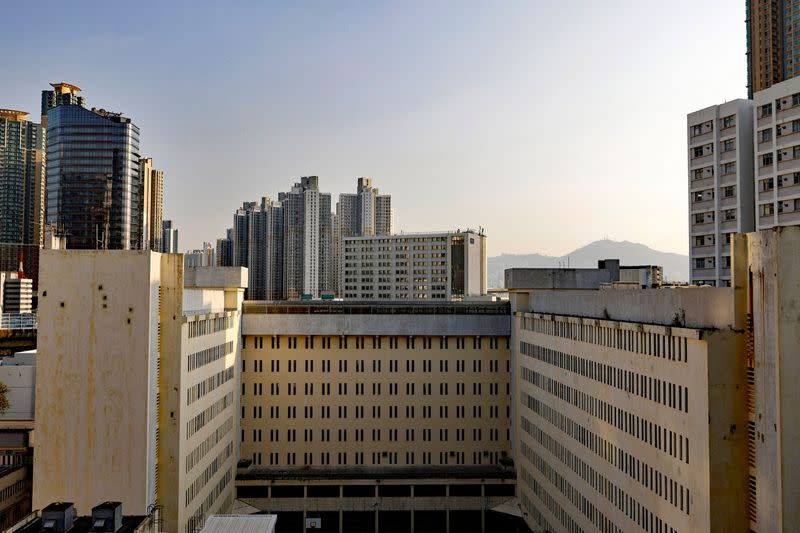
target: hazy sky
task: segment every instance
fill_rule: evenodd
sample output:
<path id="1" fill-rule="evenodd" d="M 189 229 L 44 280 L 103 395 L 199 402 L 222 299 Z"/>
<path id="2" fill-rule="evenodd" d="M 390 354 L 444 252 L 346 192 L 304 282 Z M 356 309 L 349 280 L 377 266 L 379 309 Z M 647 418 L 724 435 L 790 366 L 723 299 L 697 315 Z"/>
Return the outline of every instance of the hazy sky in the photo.
<path id="1" fill-rule="evenodd" d="M 744 0 L 616 0 L 497 2 L 438 1 L 200 2 L 31 2 L 0 0 L 4 28 L 0 35 L 3 79 L 0 106 L 39 113 L 40 91 L 56 80 L 80 85 L 88 105 L 124 112 L 142 129 L 142 153 L 165 171 L 165 216 L 178 224 L 182 251 L 223 236 L 237 205 L 288 189 L 298 176 L 318 175 L 323 192 L 354 192 L 357 176 L 371 176 L 381 191 L 392 194 L 397 230 L 418 231 L 484 226 L 489 237 L 489 254 L 536 252 L 560 255 L 601 237 L 637 241 L 661 250 L 687 253 L 686 113 L 746 95 Z"/>

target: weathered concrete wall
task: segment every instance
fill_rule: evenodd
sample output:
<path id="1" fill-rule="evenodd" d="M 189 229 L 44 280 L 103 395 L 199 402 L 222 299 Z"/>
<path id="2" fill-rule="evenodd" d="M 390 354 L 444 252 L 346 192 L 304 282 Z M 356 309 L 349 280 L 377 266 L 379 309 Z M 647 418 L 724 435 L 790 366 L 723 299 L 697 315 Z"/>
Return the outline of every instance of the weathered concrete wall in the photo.
<path id="1" fill-rule="evenodd" d="M 248 269 L 243 267 L 188 267 L 184 273 L 184 286 L 188 288 L 191 287 L 214 288 L 247 287 L 248 281 Z"/>
<path id="2" fill-rule="evenodd" d="M 505 270 L 505 288 L 545 289 L 596 289 L 603 283 L 614 281 L 611 271 L 596 269 L 553 269 L 514 268 Z"/>
<path id="3" fill-rule="evenodd" d="M 610 291 L 530 291 L 526 308 L 517 308 L 514 310 L 570 316 L 575 316 L 673 326 L 726 329 L 734 326 L 733 297 L 733 290 L 729 288 L 688 288 L 684 289 L 654 289 Z M 523 305 L 524 299 L 516 298 L 517 305 Z"/>
<path id="4" fill-rule="evenodd" d="M 755 401 L 756 457 L 757 525 L 759 531 L 793 531 L 800 523 L 800 455 L 797 451 L 797 444 L 800 440 L 800 417 L 796 408 L 800 403 L 800 388 L 797 384 L 800 377 L 800 252 L 800 227 L 782 227 L 772 230 L 748 234 L 742 237 L 748 243 L 748 262 L 750 266 L 754 341 L 755 377 Z"/>
<path id="5" fill-rule="evenodd" d="M 510 336 L 511 320 L 509 315 L 365 315 L 355 314 L 351 315 L 269 314 L 256 314 L 250 313 L 243 316 L 243 335 L 263 335 L 269 332 L 278 332 L 284 335 L 370 335 L 395 335 L 408 336 L 415 335 L 438 336 L 446 335 L 459 336 Z"/>
<path id="6" fill-rule="evenodd" d="M 129 252 L 43 250 L 40 260 L 39 336 L 37 381 L 36 444 L 34 471 L 33 507 L 40 509 L 54 501 L 73 501 L 79 513 L 88 513 L 93 505 L 110 500 L 125 502 L 126 513 L 146 514 L 149 505 L 147 447 L 151 440 L 148 428 L 152 427 L 149 396 L 155 394 L 150 377 L 151 341 L 150 335 L 151 287 L 158 284 L 157 254 L 147 252 Z"/>

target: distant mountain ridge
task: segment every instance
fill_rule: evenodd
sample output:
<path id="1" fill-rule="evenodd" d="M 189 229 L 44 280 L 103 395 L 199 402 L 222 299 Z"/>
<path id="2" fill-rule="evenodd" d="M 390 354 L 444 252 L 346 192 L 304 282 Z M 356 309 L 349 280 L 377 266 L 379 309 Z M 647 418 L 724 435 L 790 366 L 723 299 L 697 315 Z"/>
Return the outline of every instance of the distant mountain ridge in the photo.
<path id="1" fill-rule="evenodd" d="M 681 254 L 657 251 L 643 244 L 626 241 L 615 241 L 606 239 L 596 241 L 577 249 L 570 253 L 560 257 L 537 254 L 504 254 L 488 258 L 488 287 L 504 287 L 504 271 L 508 268 L 556 268 L 560 267 L 581 268 L 596 268 L 598 259 L 620 259 L 622 266 L 633 265 L 658 265 L 663 267 L 665 280 L 673 282 L 683 282 L 689 280 L 689 257 Z"/>

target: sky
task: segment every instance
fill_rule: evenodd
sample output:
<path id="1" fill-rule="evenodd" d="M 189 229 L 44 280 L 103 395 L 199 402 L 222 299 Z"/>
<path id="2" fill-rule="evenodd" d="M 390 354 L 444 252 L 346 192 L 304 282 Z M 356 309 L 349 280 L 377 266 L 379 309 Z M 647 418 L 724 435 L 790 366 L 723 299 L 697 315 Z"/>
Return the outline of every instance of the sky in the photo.
<path id="1" fill-rule="evenodd" d="M 490 255 L 534 252 L 560 256 L 600 238 L 637 241 L 662 251 L 688 253 L 686 114 L 746 95 L 744 0 L 587 0 L 475 2 L 471 1 L 328 1 L 308 2 L 222 1 L 120 2 L 72 0 L 58 3 L 0 0 L 5 25 L 0 37 L 3 62 L 0 108 L 22 109 L 39 116 L 40 92 L 52 82 L 65 81 L 81 87 L 88 106 L 123 112 L 141 129 L 141 152 L 165 172 L 164 217 L 179 226 L 181 251 L 223 236 L 237 206 L 288 190 L 300 176 L 318 175 L 322 192 L 355 192 L 357 177 L 370 176 L 381 192 L 391 194 L 398 232 L 485 227 Z"/>

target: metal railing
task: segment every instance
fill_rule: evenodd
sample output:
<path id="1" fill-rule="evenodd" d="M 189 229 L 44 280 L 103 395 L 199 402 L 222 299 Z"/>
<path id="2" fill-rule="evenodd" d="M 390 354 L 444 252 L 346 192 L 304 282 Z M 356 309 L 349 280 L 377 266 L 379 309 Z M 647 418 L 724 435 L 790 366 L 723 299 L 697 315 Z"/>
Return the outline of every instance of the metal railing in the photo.
<path id="1" fill-rule="evenodd" d="M 37 329 L 37 317 L 35 314 L 25 313 L 4 313 L 0 315 L 0 330 L 33 330 Z"/>

